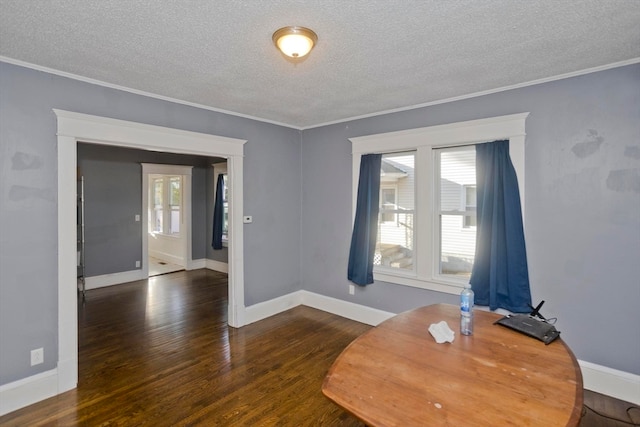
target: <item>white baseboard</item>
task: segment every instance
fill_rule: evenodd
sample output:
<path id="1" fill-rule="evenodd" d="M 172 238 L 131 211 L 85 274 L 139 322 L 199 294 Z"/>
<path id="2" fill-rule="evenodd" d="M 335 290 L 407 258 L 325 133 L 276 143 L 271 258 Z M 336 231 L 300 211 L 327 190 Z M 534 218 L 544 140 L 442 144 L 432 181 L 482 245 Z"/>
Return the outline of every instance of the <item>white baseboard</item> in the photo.
<path id="1" fill-rule="evenodd" d="M 156 250 L 149 249 L 148 253 L 149 257 L 153 257 L 167 262 L 181 266 L 185 266 L 185 262 L 184 258 L 175 256 L 171 253 L 164 252 Z"/>
<path id="2" fill-rule="evenodd" d="M 302 297 L 301 294 L 304 291 L 297 291 L 292 293 L 250 306 L 245 308 L 245 320 L 244 325 L 245 325 L 259 321 L 297 306 L 301 304 Z"/>
<path id="3" fill-rule="evenodd" d="M 625 401 L 640 405 L 640 376 L 587 362 L 578 360 L 583 377 L 583 388 L 603 394 Z"/>
<path id="4" fill-rule="evenodd" d="M 212 270 L 228 274 L 228 263 L 221 262 L 216 260 L 206 259 L 206 265 L 205 263 L 206 268 Z"/>
<path id="5" fill-rule="evenodd" d="M 301 304 L 363 323 L 374 326 L 396 315 L 395 314 L 354 303 L 306 291 L 300 291 L 302 298 Z"/>
<path id="6" fill-rule="evenodd" d="M 206 259 L 200 259 L 198 260 L 193 260 L 188 262 L 186 268 L 186 270 L 190 270 L 203 269 L 207 268 Z"/>
<path id="7" fill-rule="evenodd" d="M 97 276 L 85 277 L 85 289 L 88 290 L 140 280 L 147 279 L 142 269 L 128 271 Z M 189 262 L 186 268 L 188 270 L 192 270 L 205 268 L 225 273 L 228 273 L 228 264 L 226 263 L 208 259 L 198 259 Z"/>
<path id="8" fill-rule="evenodd" d="M 32 404 L 56 395 L 60 393 L 58 389 L 58 371 L 55 369 L 49 371 L 43 372 L 17 381 L 0 386 L 0 416 L 4 415 Z"/>
<path id="9" fill-rule="evenodd" d="M 85 277 L 85 288 L 88 290 L 93 289 L 141 280 L 148 279 L 144 275 L 142 270 L 133 270 L 129 271 L 109 274 L 99 276 Z"/>
<path id="10" fill-rule="evenodd" d="M 246 307 L 245 311 L 246 319 L 245 324 L 253 323 L 290 309 L 299 305 L 304 305 L 347 318 L 356 321 L 374 326 L 394 316 L 395 314 L 326 296 L 302 290 L 301 290 L 270 300 Z"/>

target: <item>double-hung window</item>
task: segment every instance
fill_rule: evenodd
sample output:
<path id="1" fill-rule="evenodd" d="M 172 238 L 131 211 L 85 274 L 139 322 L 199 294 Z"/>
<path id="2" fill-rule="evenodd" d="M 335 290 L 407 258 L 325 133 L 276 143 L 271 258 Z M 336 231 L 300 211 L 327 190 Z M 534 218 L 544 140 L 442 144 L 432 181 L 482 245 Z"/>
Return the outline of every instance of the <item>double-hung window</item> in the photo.
<path id="1" fill-rule="evenodd" d="M 509 139 L 511 159 L 517 173 L 522 204 L 524 204 L 524 157 L 525 121 L 528 113 L 519 114 L 368 136 L 351 138 L 353 158 L 353 210 L 354 214 L 361 154 L 381 153 L 379 221 L 374 262 L 374 279 L 381 281 L 457 294 L 469 279 L 474 260 L 476 232 L 476 190 L 475 145 L 502 139 Z"/>
<path id="2" fill-rule="evenodd" d="M 175 236 L 180 236 L 182 193 L 182 176 L 178 175 L 173 176 L 167 175 L 150 175 L 150 198 L 151 206 L 149 220 L 149 228 L 154 233 Z"/>

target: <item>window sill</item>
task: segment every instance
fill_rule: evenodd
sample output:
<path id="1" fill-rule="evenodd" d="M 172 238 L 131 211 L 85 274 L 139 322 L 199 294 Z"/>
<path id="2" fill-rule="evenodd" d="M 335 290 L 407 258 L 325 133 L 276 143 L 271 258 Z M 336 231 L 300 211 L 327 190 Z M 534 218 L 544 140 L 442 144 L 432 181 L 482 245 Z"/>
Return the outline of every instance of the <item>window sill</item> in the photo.
<path id="1" fill-rule="evenodd" d="M 406 286 L 435 291 L 449 294 L 458 295 L 464 287 L 464 283 L 458 282 L 439 280 L 435 279 L 419 278 L 416 276 L 397 274 L 391 274 L 387 272 L 378 272 L 374 271 L 374 280 L 381 281 Z"/>
<path id="2" fill-rule="evenodd" d="M 148 234 L 152 235 L 152 237 L 156 238 L 158 237 L 175 239 L 179 239 L 182 237 L 178 234 L 167 234 L 155 232 L 151 232 Z"/>

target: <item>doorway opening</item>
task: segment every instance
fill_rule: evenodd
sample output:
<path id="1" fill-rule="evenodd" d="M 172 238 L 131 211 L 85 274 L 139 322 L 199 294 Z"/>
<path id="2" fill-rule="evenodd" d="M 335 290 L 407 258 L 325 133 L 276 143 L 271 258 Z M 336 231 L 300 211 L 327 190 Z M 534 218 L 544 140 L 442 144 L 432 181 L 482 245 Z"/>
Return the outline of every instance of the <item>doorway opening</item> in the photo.
<path id="1" fill-rule="evenodd" d="M 191 195 L 192 167 L 172 165 L 142 163 L 142 200 L 143 228 L 142 232 L 143 244 L 143 276 L 148 277 L 188 269 L 192 260 L 191 253 L 192 234 L 191 219 Z"/>
<path id="2" fill-rule="evenodd" d="M 247 140 L 242 140 L 119 120 L 54 109 L 57 119 L 58 215 L 58 361 L 55 376 L 57 381 L 56 394 L 76 388 L 78 380 L 77 274 L 76 186 L 77 141 L 163 152 L 191 154 L 226 158 L 229 169 L 229 178 L 231 185 L 229 221 L 230 244 L 229 248 L 228 299 L 228 324 L 233 327 L 243 326 L 245 322 L 242 213 L 243 205 L 243 145 Z"/>

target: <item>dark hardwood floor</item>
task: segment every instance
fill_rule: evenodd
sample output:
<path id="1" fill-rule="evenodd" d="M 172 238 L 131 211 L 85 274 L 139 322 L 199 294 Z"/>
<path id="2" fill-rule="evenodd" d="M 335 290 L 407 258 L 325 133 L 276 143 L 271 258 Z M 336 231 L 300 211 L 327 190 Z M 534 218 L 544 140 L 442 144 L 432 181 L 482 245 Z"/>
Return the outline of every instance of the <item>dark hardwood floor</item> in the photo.
<path id="1" fill-rule="evenodd" d="M 227 277 L 223 274 L 207 270 L 179 272 L 155 277 L 144 281 L 87 291 L 85 303 L 79 303 L 79 383 L 76 389 L 0 417 L 1 426 L 291 426 L 363 426 L 321 394 L 321 382 L 332 362 L 351 341 L 371 327 L 308 307 L 298 307 L 239 329 L 227 327 Z M 597 411 L 620 418 L 640 420 L 640 411 L 632 410 L 628 416 L 625 409 L 632 405 L 586 391 L 584 402 Z M 619 426 L 630 425 L 609 420 L 586 409 L 581 427 Z"/>

